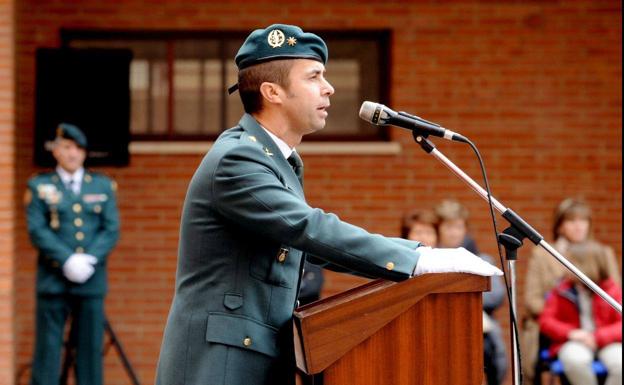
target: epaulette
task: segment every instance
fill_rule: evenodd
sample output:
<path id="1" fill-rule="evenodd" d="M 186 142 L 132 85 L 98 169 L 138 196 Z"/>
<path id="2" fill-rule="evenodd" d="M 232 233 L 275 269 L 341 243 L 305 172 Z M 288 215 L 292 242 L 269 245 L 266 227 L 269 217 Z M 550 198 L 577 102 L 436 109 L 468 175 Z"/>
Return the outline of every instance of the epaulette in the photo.
<path id="1" fill-rule="evenodd" d="M 117 190 L 117 182 L 111 177 L 104 173 L 100 172 L 96 172 L 89 170 L 85 170 L 85 174 L 84 178 L 85 182 L 89 183 L 95 179 L 100 179 L 104 181 L 109 181 L 111 185 L 111 189 L 116 192 Z"/>
<path id="2" fill-rule="evenodd" d="M 40 171 L 33 173 L 29 176 L 28 180 L 36 179 L 37 178 L 50 176 L 56 172 L 52 171 L 49 171 L 49 170 L 47 171 Z"/>

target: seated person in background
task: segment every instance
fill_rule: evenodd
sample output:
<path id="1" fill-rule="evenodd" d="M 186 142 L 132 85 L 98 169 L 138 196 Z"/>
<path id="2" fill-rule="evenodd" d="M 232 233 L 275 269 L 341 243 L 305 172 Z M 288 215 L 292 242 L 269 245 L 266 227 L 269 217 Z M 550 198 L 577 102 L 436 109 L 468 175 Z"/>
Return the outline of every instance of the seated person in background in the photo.
<path id="1" fill-rule="evenodd" d="M 409 212 L 404 216 L 402 224 L 401 233 L 402 238 L 410 240 L 418 240 L 424 245 L 434 247 L 437 245 L 439 219 L 433 210 L 414 210 Z"/>
<path id="2" fill-rule="evenodd" d="M 565 375 L 572 385 L 597 385 L 598 381 L 592 369 L 592 363 L 596 355 L 602 361 L 609 373 L 605 385 L 622 385 L 622 316 L 605 301 L 594 293 L 572 274 L 568 272 L 563 280 L 548 296 L 539 320 L 540 331 L 551 340 L 550 350 L 551 356 L 557 356 L 563 365 Z M 596 242 L 587 241 L 570 245 L 567 254 L 568 259 L 593 281 L 598 283 L 601 288 L 618 302 L 622 301 L 622 288 L 605 274 L 601 273 L 597 261 L 604 256 L 605 248 Z"/>
<path id="3" fill-rule="evenodd" d="M 484 327 L 484 359 L 485 371 L 488 385 L 498 385 L 503 382 L 507 367 L 506 350 L 499 323 L 492 317 L 493 311 L 502 305 L 505 295 L 505 286 L 500 276 L 492 279 L 492 289 L 488 292 L 483 293 Z M 468 234 L 468 222 L 469 214 L 467 209 L 456 200 L 444 200 L 435 207 L 435 212 L 439 219 L 437 248 L 449 248 L 464 247 L 492 264 L 492 258 L 487 255 L 478 254 L 475 242 Z"/>
<path id="4" fill-rule="evenodd" d="M 521 344 L 523 355 L 522 359 L 523 371 L 526 383 L 530 383 L 534 376 L 539 350 L 539 331 L 538 318 L 542 311 L 547 293 L 551 291 L 564 276 L 567 270 L 560 262 L 540 247 L 535 247 L 530 258 L 526 275 L 524 306 L 524 314 L 522 324 Z M 569 198 L 562 201 L 555 210 L 553 229 L 554 248 L 565 256 L 571 245 L 592 239 L 592 216 L 591 209 L 584 201 Z M 618 265 L 613 251 L 610 247 L 599 245 L 605 250 L 596 256 L 595 262 L 602 276 L 607 276 L 612 278 L 616 284 L 622 283 Z"/>

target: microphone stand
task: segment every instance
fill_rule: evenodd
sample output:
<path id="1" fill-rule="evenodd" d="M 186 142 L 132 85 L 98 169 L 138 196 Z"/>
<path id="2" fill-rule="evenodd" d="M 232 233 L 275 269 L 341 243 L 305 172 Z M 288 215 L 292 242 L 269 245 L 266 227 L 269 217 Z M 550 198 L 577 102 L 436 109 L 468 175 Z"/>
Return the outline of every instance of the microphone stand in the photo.
<path id="1" fill-rule="evenodd" d="M 504 206 L 492 196 L 490 195 L 491 202 L 495 209 L 509 222 L 510 226 L 498 235 L 498 242 L 505 247 L 511 282 L 511 307 L 516 315 L 515 264 L 517 257 L 517 250 L 522 244 L 522 239 L 527 238 L 535 244 L 540 246 L 560 262 L 587 286 L 621 314 L 622 306 L 555 249 L 542 236 L 517 214 L 512 210 Z M 444 155 L 436 149 L 434 144 L 427 139 L 427 134 L 417 129 L 412 129 L 412 133 L 415 140 L 427 154 L 431 154 L 471 187 L 474 191 L 488 202 L 488 194 L 485 190 Z M 515 385 L 519 385 L 520 381 L 519 362 L 518 351 L 519 353 L 518 342 L 515 334 L 512 330 L 513 358 L 513 376 Z"/>

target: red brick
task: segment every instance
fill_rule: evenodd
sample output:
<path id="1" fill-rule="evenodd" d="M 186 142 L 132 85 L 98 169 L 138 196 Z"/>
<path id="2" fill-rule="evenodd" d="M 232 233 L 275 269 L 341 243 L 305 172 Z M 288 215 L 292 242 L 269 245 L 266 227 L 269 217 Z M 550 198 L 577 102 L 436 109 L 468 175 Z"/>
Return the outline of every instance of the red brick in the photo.
<path id="1" fill-rule="evenodd" d="M 301 23 L 308 29 L 392 28 L 391 100 L 393 108 L 409 111 L 468 135 L 480 148 L 485 159 L 494 196 L 520 213 L 545 235 L 549 235 L 553 207 L 567 195 L 582 195 L 595 207 L 597 238 L 613 246 L 621 257 L 621 4 L 581 0 L 574 2 L 490 2 L 470 4 L 461 1 L 427 2 L 393 2 L 367 1 L 364 6 L 348 1 L 336 1 L 322 6 L 309 2 L 286 4 L 184 0 L 179 2 L 126 0 L 120 1 L 46 2 L 27 0 L 15 4 L 19 23 L 14 36 L 0 34 L 0 150 L 0 196 L 9 196 L 15 204 L 0 206 L 0 218 L 13 218 L 8 243 L 0 242 L 0 261 L 14 254 L 15 277 L 0 272 L 0 287 L 15 287 L 15 331 L 10 321 L 0 320 L 0 340 L 6 335 L 15 340 L 15 365 L 0 368 L 0 378 L 13 378 L 12 370 L 30 360 L 33 326 L 33 286 L 36 253 L 29 244 L 20 201 L 26 179 L 36 170 L 32 165 L 34 110 L 34 50 L 40 46 L 58 46 L 60 27 L 123 29 L 250 29 L 274 22 Z M 144 382 L 152 383 L 162 330 L 172 296 L 177 252 L 178 223 L 185 189 L 201 156 L 133 155 L 130 167 L 103 169 L 118 181 L 123 233 L 118 247 L 110 258 L 111 291 L 106 308 Z M 424 154 L 405 130 L 394 129 L 390 136 L 404 148 L 398 156 L 306 156 L 306 193 L 311 203 L 382 234 L 398 235 L 400 215 L 406 209 L 429 206 L 449 195 L 461 199 L 471 210 L 473 231 L 482 250 L 494 255 L 496 249 L 485 203 L 433 158 Z M 482 184 L 476 160 L 467 147 L 434 139 L 439 149 Z M 323 295 L 331 295 L 366 281 L 362 279 L 329 272 Z M 112 352 L 106 357 L 107 384 L 128 383 L 117 357 Z M 520 291 L 523 287 L 526 258 L 518 261 Z M 11 15 L 13 2 L 0 4 L 0 15 Z M 0 349 L 0 362 L 13 362 L 12 354 Z M 504 326 L 509 324 L 504 308 L 496 313 Z M 4 51 L 14 43 L 16 57 Z M 0 30 L 10 30 L 0 18 Z M 15 85 L 8 93 L 4 84 Z"/>

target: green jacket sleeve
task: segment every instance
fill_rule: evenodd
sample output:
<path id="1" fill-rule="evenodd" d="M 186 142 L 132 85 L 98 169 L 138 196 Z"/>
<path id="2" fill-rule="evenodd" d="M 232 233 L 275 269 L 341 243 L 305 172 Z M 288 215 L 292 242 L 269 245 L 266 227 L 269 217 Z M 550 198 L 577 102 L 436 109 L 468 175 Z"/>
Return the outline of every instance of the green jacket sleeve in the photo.
<path id="1" fill-rule="evenodd" d="M 225 153 L 215 167 L 212 187 L 212 195 L 216 209 L 226 218 L 236 224 L 260 233 L 276 241 L 290 245 L 309 254 L 315 255 L 332 264 L 371 277 L 379 277 L 394 280 L 400 280 L 408 278 L 412 275 L 419 257 L 418 251 L 377 234 L 371 234 L 360 228 L 342 221 L 335 215 L 310 206 L 292 190 L 280 180 L 279 172 L 268 155 L 254 146 L 236 146 Z"/>
<path id="2" fill-rule="evenodd" d="M 307 254 L 306 260 L 310 263 L 332 271 L 343 273 L 349 273 L 367 278 L 376 278 L 356 271 L 352 271 L 340 266 L 336 265 L 324 260 L 318 256 Z M 388 239 L 400 245 L 416 250 L 420 246 L 420 242 L 411 241 L 401 238 L 397 238 L 393 237 Z"/>

